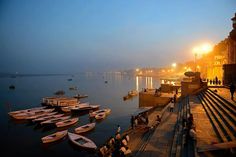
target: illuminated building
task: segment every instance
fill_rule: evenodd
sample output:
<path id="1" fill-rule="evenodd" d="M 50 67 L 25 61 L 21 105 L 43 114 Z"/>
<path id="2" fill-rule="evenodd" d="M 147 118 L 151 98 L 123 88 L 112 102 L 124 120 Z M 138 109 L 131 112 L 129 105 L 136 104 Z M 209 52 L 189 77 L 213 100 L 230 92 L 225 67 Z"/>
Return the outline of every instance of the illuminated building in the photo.
<path id="1" fill-rule="evenodd" d="M 224 64 L 223 67 L 224 73 L 223 78 L 225 86 L 226 85 L 228 85 L 232 83 L 236 84 L 236 12 L 234 17 L 231 19 L 233 23 L 233 29 L 229 34 L 227 45 L 228 46 L 227 49 L 228 51 L 227 56 L 228 60 L 227 64 Z"/>

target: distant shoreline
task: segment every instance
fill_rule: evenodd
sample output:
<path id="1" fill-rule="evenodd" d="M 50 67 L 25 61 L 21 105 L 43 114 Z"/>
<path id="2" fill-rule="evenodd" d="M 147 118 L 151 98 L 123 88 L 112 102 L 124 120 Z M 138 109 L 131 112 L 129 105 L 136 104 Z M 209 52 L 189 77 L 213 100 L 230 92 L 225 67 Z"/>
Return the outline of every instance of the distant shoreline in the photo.
<path id="1" fill-rule="evenodd" d="M 46 76 L 70 76 L 71 75 L 72 76 L 74 74 L 0 74 L 0 78 L 6 78 L 7 77 L 11 78 L 24 77 L 31 77 Z"/>

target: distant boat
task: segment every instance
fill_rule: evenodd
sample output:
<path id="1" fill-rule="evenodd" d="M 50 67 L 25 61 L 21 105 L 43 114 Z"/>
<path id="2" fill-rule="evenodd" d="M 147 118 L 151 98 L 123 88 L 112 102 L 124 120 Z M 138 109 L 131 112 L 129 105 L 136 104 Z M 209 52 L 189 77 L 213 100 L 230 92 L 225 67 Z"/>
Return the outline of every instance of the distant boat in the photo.
<path id="1" fill-rule="evenodd" d="M 130 90 L 132 91 L 129 91 L 127 95 L 123 97 L 123 99 L 124 101 L 134 97 L 135 96 L 139 95 L 138 94 L 138 91 L 134 90 Z"/>
<path id="2" fill-rule="evenodd" d="M 88 95 L 82 95 L 78 94 L 73 97 L 79 99 L 80 99 L 88 97 Z"/>
<path id="3" fill-rule="evenodd" d="M 72 81 L 71 77 L 70 79 L 66 79 L 69 81 Z"/>
<path id="4" fill-rule="evenodd" d="M 11 85 L 10 84 L 9 89 L 14 90 L 15 88 L 15 86 L 14 85 Z"/>
<path id="5" fill-rule="evenodd" d="M 43 143 L 48 143 L 60 140 L 61 139 L 67 135 L 68 131 L 66 130 L 62 131 L 60 131 L 52 134 L 44 137 L 42 138 L 41 139 Z"/>
<path id="6" fill-rule="evenodd" d="M 75 87 L 69 87 L 69 90 L 77 90 L 77 89 L 76 85 Z"/>
<path id="7" fill-rule="evenodd" d="M 97 147 L 95 143 L 91 140 L 83 136 L 68 132 L 69 139 L 75 144 L 78 146 L 85 148 L 92 149 L 96 149 Z"/>

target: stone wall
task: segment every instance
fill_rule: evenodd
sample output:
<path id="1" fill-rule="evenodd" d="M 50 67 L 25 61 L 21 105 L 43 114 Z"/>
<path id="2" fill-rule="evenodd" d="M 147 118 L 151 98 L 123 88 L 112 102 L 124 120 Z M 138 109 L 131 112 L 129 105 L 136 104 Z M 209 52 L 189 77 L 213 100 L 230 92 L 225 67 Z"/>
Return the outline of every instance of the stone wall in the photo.
<path id="1" fill-rule="evenodd" d="M 146 107 L 161 106 L 165 106 L 168 102 L 169 104 L 170 99 L 171 99 L 170 97 L 166 97 L 156 96 L 152 93 L 144 92 L 140 92 L 139 95 L 139 107 Z"/>

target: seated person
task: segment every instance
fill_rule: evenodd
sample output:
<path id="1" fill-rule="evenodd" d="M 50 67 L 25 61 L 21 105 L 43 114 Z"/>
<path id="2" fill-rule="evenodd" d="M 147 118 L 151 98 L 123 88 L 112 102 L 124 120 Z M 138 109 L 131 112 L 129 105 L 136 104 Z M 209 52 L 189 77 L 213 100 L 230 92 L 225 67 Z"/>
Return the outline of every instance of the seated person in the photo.
<path id="1" fill-rule="evenodd" d="M 196 140 L 196 134 L 197 136 L 195 129 L 193 128 L 192 127 L 189 131 L 189 136 L 194 140 Z"/>

